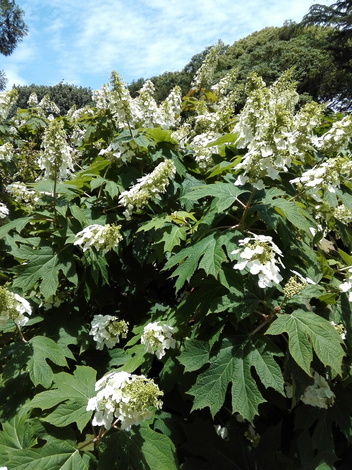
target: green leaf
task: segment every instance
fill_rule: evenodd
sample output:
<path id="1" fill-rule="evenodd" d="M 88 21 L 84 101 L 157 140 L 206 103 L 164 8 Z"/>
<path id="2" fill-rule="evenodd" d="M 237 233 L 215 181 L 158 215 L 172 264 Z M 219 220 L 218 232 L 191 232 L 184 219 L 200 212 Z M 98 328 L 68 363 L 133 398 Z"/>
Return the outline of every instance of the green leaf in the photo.
<path id="1" fill-rule="evenodd" d="M 141 450 L 144 457 L 151 470 L 157 469 L 160 470 L 177 470 L 178 468 L 176 460 L 174 444 L 172 442 L 168 437 L 149 428 L 149 426 L 144 425 L 140 427 L 139 432 L 136 432 L 132 437 L 137 443 L 139 440 L 139 435 L 141 439 Z"/>
<path id="2" fill-rule="evenodd" d="M 13 251 L 12 255 L 27 262 L 13 268 L 13 271 L 18 274 L 13 283 L 13 286 L 27 292 L 29 291 L 39 282 L 40 291 L 44 298 L 47 299 L 56 293 L 59 283 L 59 274 L 60 270 L 71 276 L 71 280 L 75 283 L 75 268 L 72 259 L 63 252 L 57 254 L 51 246 L 41 246 L 36 249 L 22 244 L 21 247 Z"/>
<path id="3" fill-rule="evenodd" d="M 57 440 L 55 439 L 44 445 L 43 447 L 23 450 L 14 450 L 9 455 L 9 460 L 8 464 L 9 470 L 15 469 L 18 470 L 36 470 L 40 469 L 61 470 L 88 470 L 95 461 L 95 459 L 91 454 L 87 453 L 82 454 L 77 450 L 75 446 L 64 440 Z"/>
<path id="4" fill-rule="evenodd" d="M 30 411 L 28 407 L 21 407 L 18 412 L 13 418 L 2 423 L 2 430 L 0 433 L 0 453 L 2 456 L 14 449 L 26 449 L 36 444 L 37 441 L 32 432 L 32 424 L 29 418 Z"/>
<path id="5" fill-rule="evenodd" d="M 171 137 L 172 132 L 168 130 L 164 130 L 160 128 L 154 128 L 152 129 L 146 129 L 146 134 L 153 139 L 154 142 L 159 143 L 166 142 L 176 144 L 174 143 L 178 143 Z"/>
<path id="6" fill-rule="evenodd" d="M 175 454 L 175 447 L 171 440 L 166 436 L 149 428 L 145 423 L 139 426 L 133 426 L 129 432 L 121 431 L 105 436 L 100 445 L 100 456 L 98 470 L 118 470 L 122 469 L 127 470 L 178 470 Z"/>
<path id="7" fill-rule="evenodd" d="M 343 260 L 348 266 L 352 266 L 352 256 L 350 255 L 349 255 L 342 250 L 340 249 L 338 249 L 338 252 L 340 256 Z"/>
<path id="8" fill-rule="evenodd" d="M 182 196 L 182 199 L 197 200 L 206 197 L 210 196 L 216 198 L 216 208 L 218 212 L 224 211 L 234 204 L 238 197 L 246 191 L 236 186 L 232 183 L 218 182 L 220 183 L 211 184 L 197 188 L 196 188 Z"/>
<path id="9" fill-rule="evenodd" d="M 171 252 L 175 246 L 180 245 L 182 240 L 185 240 L 187 236 L 187 232 L 188 228 L 186 227 L 180 227 L 176 225 L 168 225 L 163 231 L 162 238 L 156 241 L 155 244 L 164 243 L 164 252 Z"/>
<path id="10" fill-rule="evenodd" d="M 88 221 L 81 208 L 75 204 L 71 204 L 70 207 L 70 211 L 73 217 L 79 222 L 82 227 L 89 225 Z"/>
<path id="11" fill-rule="evenodd" d="M 298 206 L 296 202 L 287 200 L 283 198 L 274 198 L 274 193 L 267 192 L 266 196 L 263 200 L 263 206 L 268 208 L 272 208 L 284 219 L 289 221 L 292 225 L 301 230 L 303 229 L 308 233 L 310 233 L 310 227 L 315 227 L 315 223 L 313 219 L 308 219 L 308 213 L 304 211 Z M 263 217 L 263 212 L 264 208 L 262 206 L 260 210 Z"/>
<path id="12" fill-rule="evenodd" d="M 1 226 L 0 229 L 0 239 L 4 238 L 7 233 L 14 229 L 16 229 L 17 233 L 20 233 L 21 231 L 32 219 L 31 217 L 24 217 L 22 218 L 18 218 L 14 220 L 10 221 L 6 224 Z"/>
<path id="13" fill-rule="evenodd" d="M 341 368 L 342 360 L 345 354 L 341 344 L 343 342 L 340 335 L 328 321 L 318 315 L 311 312 L 301 310 L 297 310 L 291 314 L 282 314 L 272 323 L 266 332 L 267 335 L 275 335 L 287 333 L 289 337 L 289 351 L 293 358 L 302 369 L 309 375 L 311 375 L 310 366 L 313 359 L 313 349 L 323 365 L 331 367 L 334 376 L 341 374 Z"/>
<path id="14" fill-rule="evenodd" d="M 51 386 L 54 376 L 52 369 L 47 362 L 48 359 L 55 364 L 63 367 L 67 366 L 66 357 L 72 358 L 72 355 L 70 351 L 63 348 L 55 343 L 52 339 L 42 336 L 35 336 L 29 340 L 28 343 L 32 348 L 32 356 L 29 360 L 27 366 L 31 380 L 35 386 L 39 385 L 43 385 L 44 388 L 48 388 Z"/>
<path id="15" fill-rule="evenodd" d="M 192 339 L 186 340 L 184 349 L 178 357 L 179 362 L 184 366 L 186 372 L 190 372 L 195 371 L 201 368 L 205 364 L 209 361 L 210 346 L 209 343 Z"/>
<path id="16" fill-rule="evenodd" d="M 179 263 L 179 265 L 170 277 L 178 277 L 178 278 L 175 284 L 177 291 L 183 286 L 185 282 L 190 280 L 198 266 L 203 269 L 208 274 L 212 275 L 217 278 L 221 270 L 222 263 L 228 260 L 222 246 L 223 244 L 227 245 L 228 239 L 224 236 L 213 233 L 197 243 L 182 250 L 170 258 L 163 269 L 164 270 L 170 269 Z"/>
<path id="17" fill-rule="evenodd" d="M 148 221 L 142 224 L 141 225 L 138 229 L 136 233 L 143 231 L 148 231 L 154 229 L 158 229 L 164 226 L 165 226 L 165 224 L 169 223 L 169 217 L 167 214 L 163 213 L 153 217 Z"/>
<path id="18" fill-rule="evenodd" d="M 274 361 L 274 356 L 280 354 L 264 340 L 250 337 L 239 337 L 235 339 L 224 339 L 217 354 L 210 360 L 210 367 L 199 375 L 196 382 L 188 393 L 195 396 L 192 410 L 209 407 L 213 417 L 223 405 L 229 384 L 232 383 L 232 413 L 238 412 L 246 419 L 250 421 L 258 414 L 258 406 L 265 401 L 251 372 L 253 366 L 265 388 L 271 387 L 283 395 L 283 379 L 279 365 Z"/>
<path id="19" fill-rule="evenodd" d="M 76 423 L 78 428 L 81 432 L 90 419 L 93 413 L 85 411 L 89 399 L 95 394 L 96 371 L 90 367 L 82 366 L 78 366 L 72 375 L 64 372 L 55 375 L 52 389 L 38 394 L 34 397 L 30 403 L 31 408 L 39 408 L 44 410 L 56 407 L 55 410 L 42 419 L 58 427 L 62 427 L 72 423 Z"/>
<path id="20" fill-rule="evenodd" d="M 238 135 L 237 135 L 233 133 L 229 133 L 220 137 L 214 141 L 209 142 L 206 146 L 206 147 L 210 147 L 212 146 L 225 144 L 230 143 L 235 143 L 238 139 Z"/>

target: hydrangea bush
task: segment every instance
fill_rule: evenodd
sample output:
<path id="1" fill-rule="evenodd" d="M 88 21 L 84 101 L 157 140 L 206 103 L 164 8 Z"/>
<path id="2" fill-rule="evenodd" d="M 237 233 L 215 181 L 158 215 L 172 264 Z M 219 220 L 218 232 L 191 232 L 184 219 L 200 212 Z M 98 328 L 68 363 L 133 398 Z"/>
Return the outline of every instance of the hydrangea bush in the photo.
<path id="1" fill-rule="evenodd" d="M 222 44 L 213 49 L 194 78 L 190 92 L 182 100 L 177 87 L 163 103 L 155 103 L 153 83 L 147 81 L 135 99 L 115 71 L 110 82 L 94 93 L 95 106 L 71 110 L 64 117 L 47 96 L 41 103 L 31 96 L 29 110 L 19 110 L 11 120 L 7 117 L 16 97 L 14 92 L 0 93 L 0 266 L 0 331 L 1 357 L 0 445 L 1 465 L 8 469 L 142 470 L 289 469 L 345 468 L 351 458 L 352 236 L 351 115 L 328 114 L 323 106 L 312 102 L 301 107 L 288 71 L 270 88 L 254 73 L 248 79 L 246 105 L 237 112 L 236 70 L 214 85 L 214 72 Z"/>

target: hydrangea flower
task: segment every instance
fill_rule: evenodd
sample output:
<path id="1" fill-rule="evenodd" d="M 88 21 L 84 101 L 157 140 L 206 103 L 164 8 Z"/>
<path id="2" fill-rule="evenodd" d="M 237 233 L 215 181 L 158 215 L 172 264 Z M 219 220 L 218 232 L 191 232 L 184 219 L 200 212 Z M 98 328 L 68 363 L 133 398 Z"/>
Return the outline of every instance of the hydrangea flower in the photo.
<path id="1" fill-rule="evenodd" d="M 272 240 L 273 237 L 261 235 L 255 235 L 252 237 L 248 237 L 239 241 L 239 245 L 242 247 L 235 250 L 230 254 L 239 254 L 241 260 L 234 265 L 234 269 L 243 270 L 247 268 L 253 274 L 259 276 L 258 284 L 260 288 L 271 287 L 280 283 L 283 279 L 279 272 L 280 271 L 278 264 L 284 267 L 283 263 L 278 257 L 282 257 L 282 252 Z"/>
<path id="2" fill-rule="evenodd" d="M 339 287 L 340 290 L 345 293 L 348 293 L 348 296 L 349 302 L 352 302 L 352 267 L 350 267 L 347 272 L 346 278 L 344 283 L 340 284 Z"/>
<path id="3" fill-rule="evenodd" d="M 143 333 L 141 337 L 141 343 L 145 345 L 147 352 L 155 354 L 158 359 L 161 359 L 165 354 L 165 349 L 175 348 L 176 344 L 176 340 L 172 336 L 175 331 L 174 328 L 166 324 L 160 324 L 160 322 L 153 322 L 155 323 L 150 323 L 144 327 Z"/>
<path id="4" fill-rule="evenodd" d="M 346 329 L 342 323 L 337 324 L 333 321 L 330 321 L 330 323 L 335 329 L 339 334 L 340 335 L 342 340 L 345 340 L 346 338 Z"/>
<path id="5" fill-rule="evenodd" d="M 300 294 L 302 291 L 307 285 L 307 284 L 316 285 L 316 283 L 311 279 L 307 277 L 302 276 L 300 273 L 294 270 L 290 270 L 294 275 L 289 278 L 287 282 L 283 288 L 284 295 L 289 299 L 296 295 Z"/>
<path id="6" fill-rule="evenodd" d="M 315 145 L 323 152 L 330 154 L 337 153 L 341 153 L 346 150 L 348 146 L 352 139 L 352 118 L 350 115 L 346 115 L 345 117 L 338 121 L 336 121 L 328 131 L 320 137 L 315 140 Z"/>
<path id="7" fill-rule="evenodd" d="M 126 207 L 125 216 L 130 217 L 133 211 L 143 208 L 153 197 L 158 197 L 160 193 L 164 193 L 165 192 L 170 179 L 175 175 L 176 171 L 174 163 L 169 159 L 162 162 L 150 173 L 140 178 L 137 183 L 128 190 L 122 192 L 119 198 L 119 202 Z"/>
<path id="8" fill-rule="evenodd" d="M 103 426 L 108 430 L 113 423 L 119 421 L 121 429 L 128 431 L 132 426 L 152 417 L 153 413 L 151 408 L 161 408 L 162 403 L 159 398 L 164 394 L 152 380 L 142 375 L 135 375 L 122 371 L 112 371 L 107 374 L 97 381 L 95 385 L 96 395 L 88 400 L 87 411 L 95 411 L 94 417 L 92 421 L 93 426 Z"/>
<path id="9" fill-rule="evenodd" d="M 0 204 L 0 219 L 2 219 L 6 218 L 9 214 L 9 210 L 5 204 L 1 203 Z"/>
<path id="10" fill-rule="evenodd" d="M 333 216 L 338 220 L 344 224 L 348 225 L 348 224 L 352 223 L 352 211 L 343 204 L 339 204 L 333 211 Z"/>
<path id="11" fill-rule="evenodd" d="M 154 98 L 154 85 L 149 79 L 145 82 L 136 98 L 132 98 L 127 87 L 116 72 L 112 72 L 110 83 L 111 87 L 105 85 L 99 90 L 93 91 L 93 98 L 96 104 L 98 110 L 109 110 L 113 116 L 118 127 L 122 128 L 156 127 L 169 128 L 173 127 L 178 123 L 181 112 L 182 99 L 182 95 L 180 87 L 175 87 L 170 93 L 166 100 L 158 106 Z"/>
<path id="12" fill-rule="evenodd" d="M 205 132 L 207 133 L 197 135 L 192 139 L 191 144 L 192 148 L 194 151 L 194 157 L 200 169 L 205 170 L 214 164 L 212 154 L 218 152 L 218 146 L 211 146 L 207 147 L 207 144 L 215 140 L 221 135 L 216 133 L 210 132 Z"/>
<path id="13" fill-rule="evenodd" d="M 0 327 L 4 327 L 4 326 L 9 319 L 13 320 L 15 324 L 19 327 L 23 326 L 29 321 L 28 317 L 24 314 L 31 315 L 32 311 L 31 307 L 28 301 L 17 294 L 10 291 L 3 287 L 0 287 Z"/>
<path id="14" fill-rule="evenodd" d="M 331 193 L 336 193 L 336 189 L 339 189 L 344 180 L 350 181 L 352 177 L 352 163 L 350 159 L 346 157 L 337 157 L 335 158 L 330 158 L 318 165 L 304 172 L 301 176 L 290 181 L 292 183 L 303 185 L 308 191 L 312 198 L 318 202 L 322 202 L 321 191 L 325 190 Z"/>
<path id="15" fill-rule="evenodd" d="M 308 386 L 305 390 L 303 394 L 300 399 L 304 404 L 326 409 L 334 403 L 335 396 L 328 384 L 325 378 L 314 372 L 313 376 L 314 378 L 314 384 Z"/>
<path id="16" fill-rule="evenodd" d="M 15 89 L 13 89 L 9 91 L 0 92 L 0 118 L 4 120 L 6 119 L 12 107 L 15 103 L 18 97 L 18 91 Z"/>
<path id="17" fill-rule="evenodd" d="M 192 81 L 191 85 L 191 89 L 197 91 L 203 88 L 208 88 L 213 80 L 214 75 L 218 62 L 221 51 L 224 45 L 220 40 L 218 44 L 212 47 L 206 57 L 199 69 L 197 71 Z"/>
<path id="18" fill-rule="evenodd" d="M 83 252 L 94 247 L 98 251 L 104 254 L 118 245 L 118 244 L 123 238 L 120 232 L 121 225 L 116 225 L 118 226 L 107 224 L 105 225 L 93 224 L 86 227 L 81 231 L 76 234 L 75 238 L 74 245 L 78 245 L 82 247 Z"/>
<path id="19" fill-rule="evenodd" d="M 234 133 L 238 135 L 237 148 L 247 148 L 246 154 L 236 168 L 243 171 L 235 183 L 237 185 L 243 185 L 248 181 L 256 187 L 259 179 L 259 188 L 263 186 L 262 180 L 267 177 L 273 180 L 277 179 L 281 172 L 287 172 L 295 160 L 305 161 L 305 152 L 313 149 L 313 130 L 319 122 L 323 107 L 313 102 L 303 106 L 299 112 L 295 113 L 295 107 L 298 101 L 298 96 L 288 71 L 280 77 L 273 85 L 267 87 L 262 79 L 254 73 L 249 76 L 248 83 L 249 96 L 243 109 L 233 129 Z"/>
<path id="20" fill-rule="evenodd" d="M 39 193 L 33 190 L 29 189 L 25 183 L 19 182 L 15 182 L 6 186 L 7 191 L 15 201 L 20 202 L 24 202 L 28 208 L 28 206 L 32 207 L 35 202 L 39 200 Z"/>
<path id="21" fill-rule="evenodd" d="M 38 104 L 38 98 L 36 93 L 34 92 L 32 92 L 29 97 L 27 103 L 29 107 L 36 107 Z"/>
<path id="22" fill-rule="evenodd" d="M 219 424 L 218 424 L 214 426 L 215 428 L 216 434 L 220 436 L 222 439 L 227 440 L 228 440 L 228 429 L 226 426 L 222 426 Z"/>
<path id="23" fill-rule="evenodd" d="M 89 333 L 97 343 L 96 348 L 98 350 L 102 350 L 106 345 L 108 349 L 112 348 L 120 341 L 120 337 L 122 338 L 126 338 L 128 331 L 128 323 L 123 320 L 119 320 L 116 316 L 106 315 L 95 315 L 91 323 L 91 329 Z"/>
<path id="24" fill-rule="evenodd" d="M 12 160 L 14 153 L 14 149 L 11 143 L 9 142 L 4 143 L 6 144 L 0 145 L 0 161 L 10 162 Z"/>
<path id="25" fill-rule="evenodd" d="M 68 144 L 63 122 L 59 120 L 52 120 L 45 130 L 42 143 L 42 150 L 38 159 L 38 164 L 41 169 L 44 170 L 44 179 L 63 180 L 68 178 L 74 170 L 72 154 L 73 154 L 73 149 Z"/>
<path id="26" fill-rule="evenodd" d="M 139 154 L 138 144 L 133 140 L 130 141 L 120 141 L 114 142 L 114 148 L 111 144 L 105 149 L 101 149 L 98 155 L 103 155 L 104 157 L 109 159 L 114 162 L 119 166 L 130 163 L 135 156 Z"/>

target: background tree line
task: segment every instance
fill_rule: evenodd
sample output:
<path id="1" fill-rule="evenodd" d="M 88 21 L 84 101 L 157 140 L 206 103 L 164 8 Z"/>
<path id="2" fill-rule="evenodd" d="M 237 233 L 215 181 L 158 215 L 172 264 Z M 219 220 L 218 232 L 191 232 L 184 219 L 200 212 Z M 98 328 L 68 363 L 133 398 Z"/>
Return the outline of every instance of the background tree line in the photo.
<path id="1" fill-rule="evenodd" d="M 249 73 L 253 71 L 257 72 L 267 84 L 272 84 L 287 68 L 294 68 L 293 77 L 298 83 L 298 90 L 302 102 L 312 99 L 318 102 L 328 103 L 331 108 L 340 111 L 351 111 L 352 105 L 352 1 L 338 1 L 330 6 L 314 4 L 300 23 L 287 22 L 281 27 L 267 27 L 229 45 L 223 44 L 223 53 L 219 61 L 214 78 L 214 83 L 218 81 L 232 68 L 239 68 L 238 80 L 239 106 L 244 102 L 244 85 Z M 19 95 L 17 106 L 24 109 L 28 106 L 27 102 L 31 93 L 35 92 L 40 100 L 47 93 L 59 107 L 62 114 L 67 112 L 73 104 L 82 107 L 92 102 L 91 89 L 60 82 L 53 86 L 36 85 L 24 86 L 16 86 Z M 7 55 L 11 54 L 19 41 L 27 34 L 27 28 L 23 20 L 23 12 L 12 0 L 0 0 L 0 53 Z M 159 103 L 164 100 L 174 86 L 179 85 L 185 95 L 190 88 L 192 78 L 210 49 L 209 47 L 194 55 L 189 63 L 180 71 L 166 72 L 150 78 L 156 88 L 156 99 Z M 146 79 L 140 77 L 129 85 L 130 95 L 135 96 Z M 6 82 L 4 73 L 0 71 L 0 89 L 4 89 Z"/>
<path id="2" fill-rule="evenodd" d="M 330 6 L 314 4 L 300 23 L 287 22 L 281 27 L 267 27 L 235 42 L 231 45 L 223 47 L 223 54 L 214 77 L 214 84 L 235 66 L 239 68 L 238 82 L 240 86 L 244 84 L 250 72 L 255 71 L 270 85 L 288 68 L 294 68 L 294 78 L 298 83 L 298 88 L 302 101 L 312 99 L 318 102 L 327 102 L 335 109 L 348 112 L 352 107 L 352 1 L 338 1 Z M 157 100 L 163 101 L 173 86 L 180 85 L 185 94 L 189 89 L 192 78 L 210 48 L 192 57 L 191 61 L 179 72 L 167 72 L 151 78 L 157 89 Z M 141 78 L 131 83 L 129 88 L 133 95 L 145 81 Z"/>

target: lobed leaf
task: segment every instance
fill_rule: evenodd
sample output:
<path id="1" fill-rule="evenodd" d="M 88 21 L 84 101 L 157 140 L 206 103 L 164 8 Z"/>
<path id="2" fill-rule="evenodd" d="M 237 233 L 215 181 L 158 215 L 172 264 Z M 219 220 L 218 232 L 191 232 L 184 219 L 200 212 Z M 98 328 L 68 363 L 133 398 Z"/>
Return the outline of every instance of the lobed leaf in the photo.
<path id="1" fill-rule="evenodd" d="M 274 359 L 279 353 L 263 339 L 248 337 L 238 337 L 234 340 L 225 338 L 222 342 L 219 350 L 211 360 L 210 367 L 199 375 L 196 382 L 188 392 L 194 396 L 193 410 L 209 407 L 213 416 L 220 410 L 224 402 L 228 386 L 232 383 L 231 393 L 232 399 L 232 413 L 238 412 L 250 422 L 258 413 L 258 406 L 265 401 L 251 372 L 253 366 L 265 388 L 271 387 L 283 395 L 283 377 L 279 366 Z"/>
<path id="2" fill-rule="evenodd" d="M 76 423 L 81 433 L 91 417 L 92 413 L 85 410 L 89 399 L 94 395 L 95 391 L 96 371 L 90 367 L 84 366 L 77 366 L 72 375 L 65 372 L 55 374 L 53 388 L 38 394 L 31 400 L 30 405 L 33 408 L 39 408 L 44 410 L 56 407 L 53 411 L 48 414 L 43 420 L 59 427 L 63 427 L 72 423 Z"/>
<path id="3" fill-rule="evenodd" d="M 265 334 L 279 335 L 277 334 L 287 333 L 289 337 L 289 349 L 290 353 L 299 366 L 309 375 L 311 375 L 310 366 L 313 359 L 313 349 L 324 365 L 331 367 L 334 376 L 341 374 L 341 370 L 342 360 L 345 354 L 341 344 L 343 342 L 340 335 L 329 322 L 315 313 L 298 309 L 291 314 L 282 314 L 272 323 Z"/>

